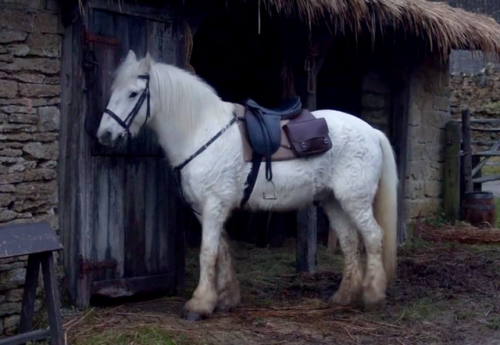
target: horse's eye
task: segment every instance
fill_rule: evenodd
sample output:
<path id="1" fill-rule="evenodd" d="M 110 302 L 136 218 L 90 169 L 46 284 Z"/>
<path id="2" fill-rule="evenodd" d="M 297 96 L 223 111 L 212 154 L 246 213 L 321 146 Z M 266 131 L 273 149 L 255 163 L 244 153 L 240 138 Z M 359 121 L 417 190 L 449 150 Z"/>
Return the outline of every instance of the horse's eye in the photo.
<path id="1" fill-rule="evenodd" d="M 135 98 L 138 94 L 139 93 L 133 92 L 132 92 L 129 97 L 130 98 Z"/>

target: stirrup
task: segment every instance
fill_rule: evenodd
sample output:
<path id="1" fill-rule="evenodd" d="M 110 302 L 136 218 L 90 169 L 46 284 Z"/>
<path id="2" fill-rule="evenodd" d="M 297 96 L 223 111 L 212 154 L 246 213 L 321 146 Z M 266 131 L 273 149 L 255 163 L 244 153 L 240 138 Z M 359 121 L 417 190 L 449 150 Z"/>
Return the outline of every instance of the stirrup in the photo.
<path id="1" fill-rule="evenodd" d="M 273 195 L 271 197 L 267 197 L 266 194 L 266 192 L 263 192 L 263 199 L 268 200 L 277 200 L 276 191 L 276 189 L 274 183 L 271 181 L 267 181 L 266 184 L 266 186 L 269 182 L 272 186 L 273 190 Z"/>

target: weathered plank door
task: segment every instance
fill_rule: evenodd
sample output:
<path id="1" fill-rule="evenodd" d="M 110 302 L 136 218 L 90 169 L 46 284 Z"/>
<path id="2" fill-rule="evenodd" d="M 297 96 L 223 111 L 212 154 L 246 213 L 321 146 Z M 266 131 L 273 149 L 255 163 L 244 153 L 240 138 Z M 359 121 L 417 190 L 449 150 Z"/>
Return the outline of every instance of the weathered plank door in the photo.
<path id="1" fill-rule="evenodd" d="M 73 30 L 72 36 L 77 32 L 82 32 L 83 46 L 81 50 L 84 85 L 83 108 L 84 126 L 77 131 L 85 144 L 77 153 L 80 157 L 78 167 L 86 177 L 71 183 L 85 184 L 79 186 L 81 195 L 75 195 L 86 209 L 80 220 L 71 222 L 77 229 L 71 229 L 75 238 L 70 248 L 65 249 L 76 253 L 69 254 L 70 266 L 78 269 L 78 274 L 71 274 L 70 291 L 73 300 L 78 307 L 86 307 L 92 295 L 116 297 L 159 291 L 174 292 L 182 285 L 184 270 L 184 255 L 183 234 L 179 225 L 183 214 L 175 193 L 175 183 L 154 132 L 144 128 L 139 137 L 118 148 L 106 148 L 100 145 L 95 136 L 101 117 L 109 99 L 113 73 L 131 48 L 140 58 L 148 52 L 157 61 L 184 66 L 184 46 L 180 18 L 173 10 L 148 8 L 124 4 L 120 8 L 105 1 L 95 1 L 87 9 L 82 30 Z M 66 143 L 71 143 L 73 138 L 66 138 Z M 79 42 L 73 36 L 73 44 Z M 78 263 L 74 261 L 78 251 Z"/>

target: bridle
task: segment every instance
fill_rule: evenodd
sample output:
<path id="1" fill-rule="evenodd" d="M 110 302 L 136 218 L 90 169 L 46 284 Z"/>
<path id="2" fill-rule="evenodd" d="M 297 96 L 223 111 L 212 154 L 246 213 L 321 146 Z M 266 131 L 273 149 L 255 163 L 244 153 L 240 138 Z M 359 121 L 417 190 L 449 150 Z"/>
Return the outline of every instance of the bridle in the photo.
<path id="1" fill-rule="evenodd" d="M 126 133 L 129 137 L 131 136 L 130 129 L 131 124 L 132 124 L 135 117 L 138 113 L 143 104 L 145 99 L 147 98 L 147 109 L 146 118 L 143 124 L 143 126 L 145 125 L 150 116 L 150 100 L 149 79 L 150 81 L 149 75 L 139 75 L 138 78 L 146 80 L 146 88 L 142 91 L 139 99 L 134 107 L 125 120 L 121 120 L 115 113 L 107 108 L 103 111 L 112 117 L 119 125 L 125 129 Z"/>

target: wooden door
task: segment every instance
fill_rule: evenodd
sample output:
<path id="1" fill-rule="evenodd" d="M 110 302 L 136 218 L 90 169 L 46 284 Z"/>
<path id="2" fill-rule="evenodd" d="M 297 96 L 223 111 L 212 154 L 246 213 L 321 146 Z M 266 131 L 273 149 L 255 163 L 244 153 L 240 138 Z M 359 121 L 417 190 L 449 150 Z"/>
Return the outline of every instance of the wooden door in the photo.
<path id="1" fill-rule="evenodd" d="M 83 48 L 81 53 L 84 79 L 83 111 L 84 125 L 78 133 L 85 143 L 78 153 L 81 162 L 76 164 L 85 177 L 79 191 L 84 196 L 76 196 L 87 209 L 84 222 L 75 221 L 75 242 L 68 250 L 78 252 L 78 274 L 71 277 L 79 281 L 73 285 L 72 298 L 79 307 L 85 307 L 92 295 L 118 297 L 157 291 L 174 292 L 182 285 L 184 269 L 184 253 L 182 229 L 179 225 L 183 214 L 176 193 L 176 185 L 155 134 L 151 130 L 143 128 L 139 136 L 120 148 L 107 148 L 100 145 L 95 136 L 101 117 L 109 99 L 113 73 L 131 48 L 139 58 L 149 52 L 156 61 L 183 66 L 183 37 L 180 31 L 180 19 L 173 10 L 143 7 L 131 9 L 129 4 L 122 5 L 121 13 L 105 1 L 95 1 L 87 10 L 82 34 Z M 66 138 L 66 143 L 72 143 L 72 138 Z M 70 255 L 72 262 L 73 268 L 75 255 Z"/>

